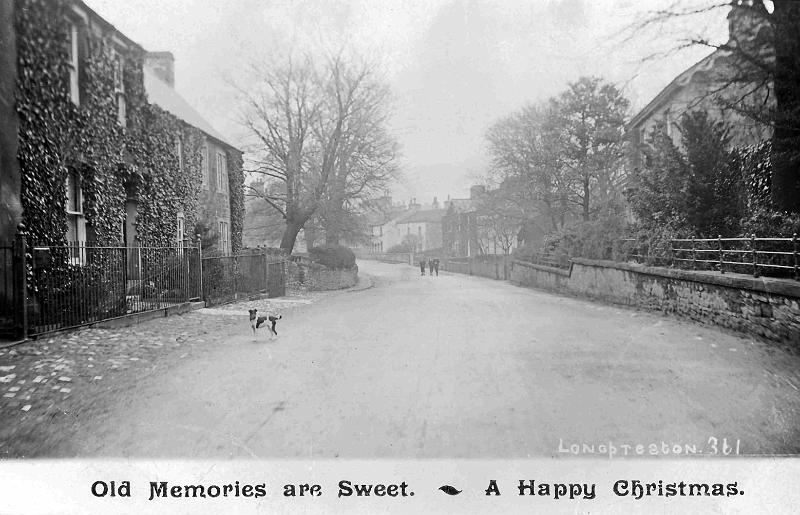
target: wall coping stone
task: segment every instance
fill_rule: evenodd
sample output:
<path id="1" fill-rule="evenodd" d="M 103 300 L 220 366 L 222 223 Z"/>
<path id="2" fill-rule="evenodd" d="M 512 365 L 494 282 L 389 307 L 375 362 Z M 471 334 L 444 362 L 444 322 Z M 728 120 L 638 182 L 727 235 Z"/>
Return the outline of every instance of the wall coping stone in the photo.
<path id="1" fill-rule="evenodd" d="M 667 278 L 748 290 L 781 295 L 800 299 L 800 281 L 763 277 L 756 278 L 748 275 L 728 272 L 724 274 L 718 272 L 687 270 L 604 260 L 596 260 L 581 258 L 572 258 L 570 262 L 581 265 L 605 268 L 611 268 L 643 274 L 653 275 Z M 564 271 L 540 265 L 536 265 L 514 261 L 518 263 L 547 271 Z"/>
<path id="2" fill-rule="evenodd" d="M 572 272 L 572 262 L 569 269 L 562 269 L 534 263 L 512 259 L 512 264 L 547 272 L 566 277 L 570 277 Z"/>

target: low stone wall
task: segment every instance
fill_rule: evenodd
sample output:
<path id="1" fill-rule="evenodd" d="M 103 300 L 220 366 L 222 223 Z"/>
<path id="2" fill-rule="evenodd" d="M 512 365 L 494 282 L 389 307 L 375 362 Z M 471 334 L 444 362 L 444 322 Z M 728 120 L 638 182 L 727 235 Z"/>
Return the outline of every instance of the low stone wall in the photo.
<path id="1" fill-rule="evenodd" d="M 677 314 L 700 322 L 711 323 L 771 341 L 792 344 L 800 349 L 800 282 L 767 278 L 755 278 L 739 274 L 722 274 L 715 272 L 690 271 L 617 262 L 574 259 L 569 271 L 517 261 L 513 262 L 509 279 L 515 284 L 574 294 L 622 304 Z"/>
<path id="2" fill-rule="evenodd" d="M 466 258 L 441 259 L 441 269 L 445 271 L 479 276 L 494 279 L 507 279 L 510 268 L 511 259 L 509 255 L 507 265 L 503 255 L 487 255 L 478 257 Z"/>
<path id="3" fill-rule="evenodd" d="M 312 265 L 305 270 L 305 286 L 312 291 L 318 291 L 335 290 L 349 288 L 355 286 L 358 280 L 358 267 L 356 266 L 350 269 L 335 270 L 316 265 Z"/>

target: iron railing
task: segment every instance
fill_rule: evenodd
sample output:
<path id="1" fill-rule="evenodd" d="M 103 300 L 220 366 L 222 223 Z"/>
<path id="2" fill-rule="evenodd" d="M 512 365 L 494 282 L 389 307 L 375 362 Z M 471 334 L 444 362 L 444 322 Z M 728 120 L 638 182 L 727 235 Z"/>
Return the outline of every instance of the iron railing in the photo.
<path id="1" fill-rule="evenodd" d="M 80 326 L 127 315 L 161 309 L 200 298 L 199 276 L 200 250 L 196 247 L 137 247 L 93 246 L 81 242 L 64 245 L 30 245 L 28 256 L 28 285 L 26 311 L 28 318 L 28 334 L 37 335 Z"/>
<path id="2" fill-rule="evenodd" d="M 724 273 L 731 272 L 749 274 L 755 276 L 792 277 L 796 280 L 800 280 L 800 250 L 797 234 L 790 238 L 760 238 L 754 234 L 749 237 L 731 238 L 692 238 L 672 239 L 668 249 L 653 252 L 647 245 L 632 239 L 620 240 L 619 258 L 624 260 L 696 270 L 712 270 Z"/>

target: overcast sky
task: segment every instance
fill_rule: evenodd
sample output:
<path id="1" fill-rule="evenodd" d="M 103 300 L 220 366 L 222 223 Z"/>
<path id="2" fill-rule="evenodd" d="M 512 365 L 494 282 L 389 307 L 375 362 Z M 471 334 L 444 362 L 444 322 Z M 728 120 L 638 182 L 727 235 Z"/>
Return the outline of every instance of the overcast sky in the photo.
<path id="1" fill-rule="evenodd" d="M 665 3 L 660 0 L 159 0 L 85 0 L 91 8 L 149 51 L 168 50 L 175 54 L 176 89 L 222 133 L 234 142 L 242 140 L 243 131 L 236 123 L 235 95 L 225 78 L 237 81 L 248 60 L 263 59 L 291 48 L 314 51 L 345 46 L 382 61 L 395 98 L 392 128 L 403 148 L 402 167 L 407 178 L 392 192 L 398 201 L 414 196 L 426 204 L 434 197 L 465 197 L 474 178 L 486 167 L 484 133 L 495 120 L 528 103 L 548 99 L 582 75 L 599 75 L 619 85 L 637 109 L 643 106 L 676 75 L 709 52 L 699 49 L 642 64 L 642 57 L 668 48 L 675 35 L 660 33 L 637 37 L 632 43 L 622 44 L 619 34 L 645 12 Z M 723 11 L 693 24 L 692 30 L 722 37 L 727 30 Z"/>

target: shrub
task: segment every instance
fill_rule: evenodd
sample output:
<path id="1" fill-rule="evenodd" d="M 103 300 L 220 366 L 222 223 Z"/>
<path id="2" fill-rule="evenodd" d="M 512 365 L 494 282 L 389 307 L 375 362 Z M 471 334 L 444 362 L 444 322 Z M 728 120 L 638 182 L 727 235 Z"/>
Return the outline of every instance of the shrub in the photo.
<path id="1" fill-rule="evenodd" d="M 761 208 L 755 210 L 749 217 L 743 220 L 742 225 L 742 236 L 747 237 L 755 233 L 759 237 L 792 237 L 795 233 L 800 234 L 800 214 L 794 213 L 785 213 L 766 208 Z"/>
<path id="2" fill-rule="evenodd" d="M 341 245 L 321 245 L 323 246 L 314 247 L 308 250 L 309 257 L 312 261 L 332 269 L 349 269 L 355 266 L 355 255 L 351 249 Z"/>
<path id="3" fill-rule="evenodd" d="M 600 218 L 582 222 L 564 228 L 546 237 L 545 242 L 546 252 L 553 254 L 557 257 L 580 257 L 592 259 L 612 259 L 615 246 L 620 238 L 624 238 L 625 230 L 625 221 L 622 215 L 617 213 L 608 213 Z"/>

